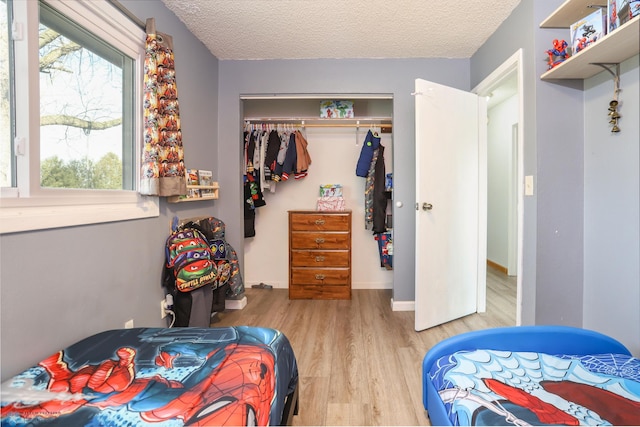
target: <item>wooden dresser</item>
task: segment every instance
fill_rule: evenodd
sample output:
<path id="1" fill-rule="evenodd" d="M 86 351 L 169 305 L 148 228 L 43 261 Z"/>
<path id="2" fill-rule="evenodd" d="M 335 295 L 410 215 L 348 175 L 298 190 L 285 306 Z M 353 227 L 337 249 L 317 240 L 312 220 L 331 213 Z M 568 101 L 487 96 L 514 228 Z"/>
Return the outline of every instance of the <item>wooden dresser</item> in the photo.
<path id="1" fill-rule="evenodd" d="M 352 218 L 351 211 L 289 211 L 289 299 L 351 299 L 351 228 Z"/>

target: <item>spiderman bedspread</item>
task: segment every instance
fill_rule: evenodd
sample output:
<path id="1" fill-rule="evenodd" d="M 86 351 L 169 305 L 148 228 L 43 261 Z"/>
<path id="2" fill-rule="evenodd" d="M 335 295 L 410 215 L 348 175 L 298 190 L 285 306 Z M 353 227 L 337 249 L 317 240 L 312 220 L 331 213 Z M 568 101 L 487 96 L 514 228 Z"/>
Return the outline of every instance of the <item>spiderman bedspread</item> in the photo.
<path id="1" fill-rule="evenodd" d="M 148 425 L 161 426 L 206 425 L 280 425 L 286 396 L 296 389 L 298 377 L 296 360 L 288 339 L 277 330 L 257 327 L 228 327 L 219 328 L 140 328 L 106 331 L 87 338 L 53 355 L 2 384 L 2 426 L 46 425 L 67 426 L 127 426 Z"/>
<path id="2" fill-rule="evenodd" d="M 640 425 L 640 359 L 625 355 L 602 354 L 585 356 L 551 355 L 541 353 L 482 350 L 474 350 L 441 357 L 433 366 L 429 375 L 446 407 L 453 425 Z"/>

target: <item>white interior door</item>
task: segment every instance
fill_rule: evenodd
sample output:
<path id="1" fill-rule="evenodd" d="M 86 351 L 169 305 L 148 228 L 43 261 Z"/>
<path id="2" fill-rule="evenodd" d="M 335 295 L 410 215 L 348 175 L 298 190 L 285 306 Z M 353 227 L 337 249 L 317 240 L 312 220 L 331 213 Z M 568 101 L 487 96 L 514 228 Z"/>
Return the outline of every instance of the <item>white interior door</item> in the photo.
<path id="1" fill-rule="evenodd" d="M 484 154 L 480 141 L 486 141 L 486 101 L 474 94 L 423 80 L 416 79 L 416 184 L 417 194 L 416 217 L 416 278 L 415 301 L 415 329 L 419 331 L 456 319 L 475 312 L 484 305 L 486 278 L 486 201 L 481 201 L 481 186 L 486 184 L 486 177 L 482 177 L 480 162 Z"/>

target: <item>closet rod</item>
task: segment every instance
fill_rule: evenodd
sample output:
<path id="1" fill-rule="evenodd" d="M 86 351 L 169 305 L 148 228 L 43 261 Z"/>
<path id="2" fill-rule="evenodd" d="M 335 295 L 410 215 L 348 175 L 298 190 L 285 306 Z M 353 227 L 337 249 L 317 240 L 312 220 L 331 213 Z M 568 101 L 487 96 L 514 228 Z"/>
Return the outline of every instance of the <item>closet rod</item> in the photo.
<path id="1" fill-rule="evenodd" d="M 343 123 L 329 124 L 315 124 L 311 123 L 307 124 L 304 123 L 299 126 L 306 127 L 369 127 L 388 128 L 392 128 L 392 124 L 377 124 L 373 123 L 363 124 L 354 124 L 356 123 L 350 124 Z"/>
<path id="2" fill-rule="evenodd" d="M 252 122 L 249 124 L 258 124 L 275 125 L 273 126 L 281 125 L 298 127 L 307 128 L 314 127 L 318 128 L 325 127 L 348 127 L 352 128 L 369 127 L 374 127 L 388 129 L 392 129 L 392 124 L 377 124 L 373 123 L 365 124 L 355 124 L 357 123 L 350 124 L 342 123 L 328 124 L 298 123 L 289 123 L 267 122 Z"/>
<path id="3" fill-rule="evenodd" d="M 306 127 L 353 127 L 357 128 L 362 127 L 375 127 L 388 129 L 392 128 L 392 123 L 376 123 L 376 121 L 383 121 L 381 120 L 364 120 L 367 122 L 363 123 L 357 120 L 351 123 L 347 123 L 335 121 L 329 122 L 328 120 L 323 123 L 306 123 L 306 120 L 282 119 L 283 120 L 259 119 L 247 119 L 244 124 L 273 125 L 284 125 Z"/>

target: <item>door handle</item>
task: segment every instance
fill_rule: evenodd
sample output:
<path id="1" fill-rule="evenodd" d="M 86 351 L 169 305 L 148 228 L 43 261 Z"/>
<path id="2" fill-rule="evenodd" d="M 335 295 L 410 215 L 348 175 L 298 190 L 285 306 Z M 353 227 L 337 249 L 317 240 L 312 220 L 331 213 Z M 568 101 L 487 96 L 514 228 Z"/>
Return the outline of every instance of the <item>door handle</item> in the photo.
<path id="1" fill-rule="evenodd" d="M 422 210 L 425 211 L 431 210 L 433 209 L 433 205 L 425 202 L 425 203 L 422 204 Z"/>

